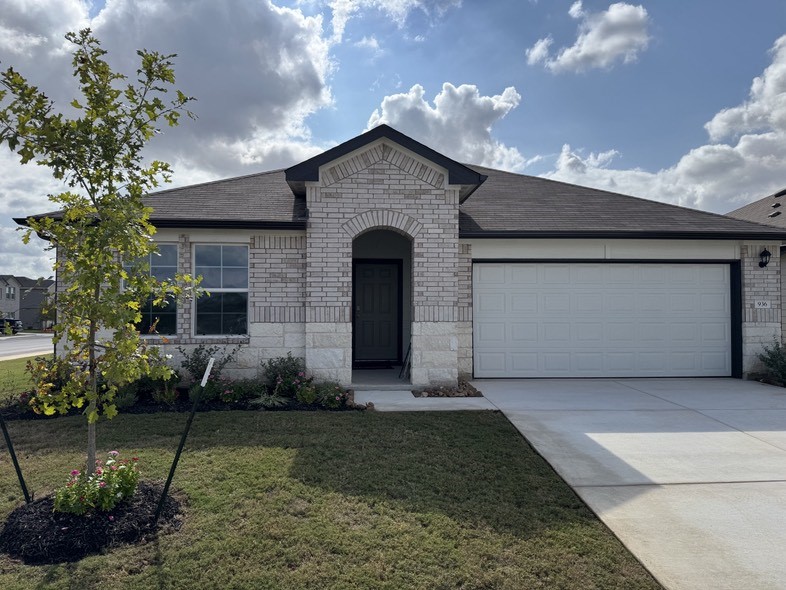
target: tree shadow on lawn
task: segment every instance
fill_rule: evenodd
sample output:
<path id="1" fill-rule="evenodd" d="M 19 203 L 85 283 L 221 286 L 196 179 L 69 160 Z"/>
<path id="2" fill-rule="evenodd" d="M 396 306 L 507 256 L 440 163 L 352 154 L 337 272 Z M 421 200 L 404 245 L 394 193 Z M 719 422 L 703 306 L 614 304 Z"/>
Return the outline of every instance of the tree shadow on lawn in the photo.
<path id="1" fill-rule="evenodd" d="M 595 516 L 499 412 L 352 413 L 310 412 L 205 412 L 197 415 L 183 455 L 217 447 L 238 449 L 253 446 L 296 450 L 288 475 L 306 485 L 359 498 L 372 505 L 379 502 L 392 503 L 414 513 L 440 513 L 460 522 L 526 539 L 544 530 L 598 524 Z M 187 416 L 157 415 L 126 415 L 99 426 L 99 447 L 126 449 L 163 448 L 172 450 L 172 454 L 162 458 L 157 470 L 171 460 Z M 40 450 L 80 451 L 85 421 L 69 418 L 50 422 L 14 423 L 17 444 L 28 457 Z"/>

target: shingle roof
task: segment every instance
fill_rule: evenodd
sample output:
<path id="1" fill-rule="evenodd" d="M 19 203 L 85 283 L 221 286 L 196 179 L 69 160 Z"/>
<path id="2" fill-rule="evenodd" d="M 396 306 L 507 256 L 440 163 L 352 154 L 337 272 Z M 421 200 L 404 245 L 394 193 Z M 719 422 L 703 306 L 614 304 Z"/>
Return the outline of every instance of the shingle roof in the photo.
<path id="1" fill-rule="evenodd" d="M 605 236 L 738 238 L 745 236 L 786 238 L 786 234 L 760 224 L 742 221 L 725 216 L 587 187 L 480 167 L 471 166 L 489 177 L 461 207 L 460 230 L 462 237 L 520 236 L 525 237 L 561 237 L 572 235 L 579 237 Z"/>
<path id="2" fill-rule="evenodd" d="M 761 223 L 781 228 L 786 228 L 786 189 L 783 189 L 773 194 L 737 209 L 726 215 L 739 219 Z"/>
<path id="3" fill-rule="evenodd" d="M 461 205 L 459 220 L 461 237 L 608 237 L 738 239 L 752 238 L 786 240 L 786 214 L 780 216 L 785 223 L 776 228 L 758 223 L 586 187 L 482 167 L 461 165 L 479 178 L 487 177 Z M 285 169 L 170 189 L 150 194 L 145 200 L 154 210 L 150 221 L 158 227 L 217 227 L 259 229 L 306 229 L 307 213 L 305 198 L 294 194 L 287 182 Z M 25 219 L 15 219 L 23 225 Z"/>
<path id="4" fill-rule="evenodd" d="M 176 188 L 150 194 L 144 201 L 154 209 L 150 222 L 159 227 L 197 227 L 201 225 L 213 225 L 213 221 L 222 221 L 229 225 L 235 223 L 240 227 L 266 227 L 305 226 L 305 200 L 293 194 L 286 182 L 283 169 Z"/>

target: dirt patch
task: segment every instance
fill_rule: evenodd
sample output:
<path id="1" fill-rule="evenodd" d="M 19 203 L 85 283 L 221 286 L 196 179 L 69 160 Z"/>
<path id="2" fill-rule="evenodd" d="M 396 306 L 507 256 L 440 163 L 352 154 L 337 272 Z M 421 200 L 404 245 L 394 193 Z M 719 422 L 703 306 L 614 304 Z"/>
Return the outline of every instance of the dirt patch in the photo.
<path id="1" fill-rule="evenodd" d="M 425 389 L 418 389 L 411 391 L 415 397 L 482 397 L 482 393 L 478 390 L 466 380 L 460 380 L 457 387 L 451 387 L 443 386 Z"/>
<path id="2" fill-rule="evenodd" d="M 163 488 L 163 484 L 140 482 L 136 492 L 128 501 L 118 505 L 112 511 L 91 513 L 83 516 L 53 512 L 53 496 L 48 496 L 20 507 L 11 512 L 0 534 L 0 550 L 28 564 L 48 564 L 77 561 L 88 555 L 99 553 L 117 545 L 143 542 L 155 536 L 161 530 L 178 530 L 182 523 L 181 503 L 170 494 L 167 498 L 157 526 L 152 523 Z"/>

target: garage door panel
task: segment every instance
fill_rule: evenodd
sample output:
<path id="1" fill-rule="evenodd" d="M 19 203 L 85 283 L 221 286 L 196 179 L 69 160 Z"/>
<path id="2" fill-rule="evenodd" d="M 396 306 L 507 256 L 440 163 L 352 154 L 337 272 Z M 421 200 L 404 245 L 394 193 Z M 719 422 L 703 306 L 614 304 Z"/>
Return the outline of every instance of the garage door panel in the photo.
<path id="1" fill-rule="evenodd" d="M 480 313 L 492 313 L 503 314 L 507 311 L 505 307 L 506 301 L 505 293 L 492 293 L 486 292 L 478 294 L 476 310 Z"/>
<path id="2" fill-rule="evenodd" d="M 473 276 L 475 372 L 476 377 L 633 376 L 724 376 L 731 374 L 731 330 L 728 264 L 626 263 L 476 263 Z"/>
<path id="3" fill-rule="evenodd" d="M 537 343 L 538 339 L 538 324 L 535 322 L 515 322 L 510 324 L 509 323 L 510 333 L 510 340 L 515 343 L 517 342 L 528 343 Z"/>

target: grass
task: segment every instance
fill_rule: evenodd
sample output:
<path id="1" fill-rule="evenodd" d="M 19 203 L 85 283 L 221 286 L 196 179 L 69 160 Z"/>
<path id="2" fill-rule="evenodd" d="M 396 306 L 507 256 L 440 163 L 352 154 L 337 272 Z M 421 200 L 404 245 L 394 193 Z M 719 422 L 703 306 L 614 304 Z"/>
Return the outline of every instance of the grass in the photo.
<path id="1" fill-rule="evenodd" d="M 52 356 L 50 355 L 36 355 L 31 357 L 0 361 L 0 407 L 11 397 L 31 388 L 32 384 L 29 375 L 25 370 L 27 362 L 39 356 Z"/>
<path id="2" fill-rule="evenodd" d="M 661 588 L 499 413 L 441 413 L 209 412 L 197 416 L 174 482 L 188 500 L 184 528 L 143 545 L 124 547 L 68 565 L 27 566 L 0 555 L 0 588 L 127 588 L 382 589 L 604 589 Z M 85 426 L 80 416 L 43 421 L 17 421 L 8 423 L 30 488 L 40 496 L 66 481 L 67 473 L 82 462 Z M 185 415 L 123 415 L 99 426 L 99 448 L 139 456 L 144 478 L 164 479 L 185 421 Z M 0 455 L 0 519 L 10 512 L 22 498 L 6 454 Z"/>

